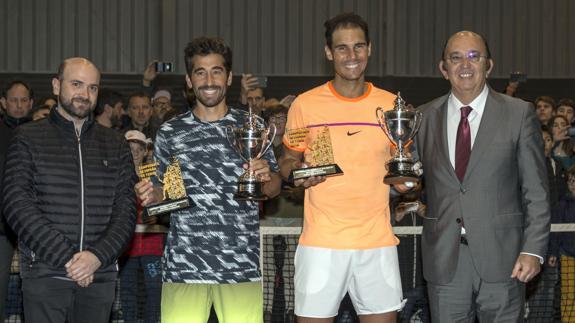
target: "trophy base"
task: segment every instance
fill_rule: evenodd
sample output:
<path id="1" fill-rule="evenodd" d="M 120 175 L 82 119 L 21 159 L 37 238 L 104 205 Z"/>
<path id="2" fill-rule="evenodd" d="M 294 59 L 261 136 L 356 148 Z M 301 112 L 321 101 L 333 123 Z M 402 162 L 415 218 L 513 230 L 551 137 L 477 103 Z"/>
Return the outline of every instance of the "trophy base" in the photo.
<path id="1" fill-rule="evenodd" d="M 183 198 L 174 200 L 170 200 L 146 207 L 145 206 L 144 213 L 143 217 L 155 216 L 166 213 L 186 208 L 193 206 L 193 202 L 187 197 Z"/>
<path id="2" fill-rule="evenodd" d="M 390 185 L 403 184 L 407 182 L 414 182 L 414 183 L 419 181 L 419 177 L 413 169 L 414 165 L 413 161 L 397 160 L 392 160 L 387 163 L 388 174 L 384 178 L 384 183 Z"/>
<path id="3" fill-rule="evenodd" d="M 328 165 L 324 165 L 305 168 L 295 169 L 291 171 L 289 178 L 290 182 L 301 179 L 305 179 L 314 176 L 330 176 L 343 175 L 343 172 L 340 167 L 336 164 L 330 164 Z"/>
<path id="4" fill-rule="evenodd" d="M 240 181 L 238 184 L 238 190 L 234 195 L 234 199 L 242 201 L 246 200 L 257 201 L 261 201 L 269 199 L 262 191 L 262 183 L 258 181 Z"/>

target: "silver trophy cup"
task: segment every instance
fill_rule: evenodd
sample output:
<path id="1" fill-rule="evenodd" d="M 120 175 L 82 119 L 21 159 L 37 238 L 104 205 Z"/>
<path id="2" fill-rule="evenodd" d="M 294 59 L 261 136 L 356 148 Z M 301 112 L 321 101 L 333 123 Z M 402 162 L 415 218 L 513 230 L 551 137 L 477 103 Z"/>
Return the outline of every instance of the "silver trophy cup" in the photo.
<path id="1" fill-rule="evenodd" d="M 226 127 L 226 135 L 229 142 L 233 148 L 246 163 L 250 166 L 250 161 L 259 159 L 270 147 L 276 134 L 276 130 L 275 125 L 265 128 L 257 125 L 255 116 L 250 110 L 247 119 L 242 128 L 238 128 L 230 126 Z M 233 198 L 239 200 L 266 200 L 267 196 L 262 191 L 262 183 L 257 177 L 252 169 L 248 167 L 238 180 L 238 189 Z"/>
<path id="2" fill-rule="evenodd" d="M 384 179 L 385 184 L 402 184 L 408 182 L 416 182 L 420 176 L 419 163 L 415 163 L 413 159 L 407 154 L 407 150 L 418 130 L 422 120 L 422 113 L 417 111 L 412 108 L 405 106 L 405 102 L 401 97 L 399 91 L 394 102 L 394 109 L 385 111 L 379 106 L 376 110 L 376 116 L 381 128 L 395 147 L 396 152 L 392 159 L 385 164 L 388 172 Z"/>

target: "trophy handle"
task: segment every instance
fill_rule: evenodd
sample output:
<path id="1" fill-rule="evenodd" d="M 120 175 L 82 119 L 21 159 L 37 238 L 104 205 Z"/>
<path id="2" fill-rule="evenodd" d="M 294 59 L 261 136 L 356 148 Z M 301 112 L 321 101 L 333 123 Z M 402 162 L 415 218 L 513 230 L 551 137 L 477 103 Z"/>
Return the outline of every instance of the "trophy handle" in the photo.
<path id="1" fill-rule="evenodd" d="M 385 117 L 384 110 L 380 107 L 379 106 L 376 110 L 376 118 L 378 122 L 380 127 L 386 135 L 391 142 L 393 146 L 397 148 L 398 146 L 395 142 L 390 134 L 390 131 L 388 127 L 387 122 L 385 122 Z"/>
<path id="2" fill-rule="evenodd" d="M 415 115 L 414 122 L 415 124 L 413 129 L 411 133 L 408 141 L 405 146 L 406 147 L 407 147 L 413 143 L 413 139 L 417 133 L 421 125 L 422 118 L 423 116 L 421 112 L 419 111 L 415 111 Z"/>
<path id="3" fill-rule="evenodd" d="M 265 138 L 268 139 L 268 143 L 266 144 L 264 150 L 263 148 L 259 154 L 258 154 L 256 159 L 260 159 L 266 151 L 270 148 L 273 143 L 274 140 L 277 133 L 277 129 L 275 125 L 276 124 L 271 124 L 266 130 Z M 269 135 L 272 128 L 273 128 L 273 134 L 270 140 Z"/>

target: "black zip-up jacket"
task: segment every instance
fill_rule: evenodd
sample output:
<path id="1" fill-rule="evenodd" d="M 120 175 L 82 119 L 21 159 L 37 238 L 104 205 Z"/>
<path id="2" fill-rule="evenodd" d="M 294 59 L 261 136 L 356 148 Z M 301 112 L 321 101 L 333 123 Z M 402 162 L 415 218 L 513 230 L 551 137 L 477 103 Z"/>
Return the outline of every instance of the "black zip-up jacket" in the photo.
<path id="1" fill-rule="evenodd" d="M 116 279 L 117 269 L 116 262 L 134 232 L 136 214 L 134 185 L 136 177 L 130 150 L 124 138 L 117 131 L 99 126 L 90 116 L 84 123 L 78 136 L 72 122 L 67 120 L 54 107 L 48 118 L 20 126 L 16 129 L 7 153 L 3 191 L 3 206 L 7 222 L 17 234 L 20 248 L 20 273 L 23 278 L 66 277 L 65 264 L 80 250 L 89 250 L 103 263 L 94 275 L 94 281 L 107 281 Z"/>

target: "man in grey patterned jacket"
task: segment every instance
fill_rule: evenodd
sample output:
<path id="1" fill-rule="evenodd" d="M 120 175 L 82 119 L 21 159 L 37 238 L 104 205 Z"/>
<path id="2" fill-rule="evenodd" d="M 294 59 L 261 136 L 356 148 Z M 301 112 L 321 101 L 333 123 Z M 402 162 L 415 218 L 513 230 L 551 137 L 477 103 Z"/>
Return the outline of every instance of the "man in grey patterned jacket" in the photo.
<path id="1" fill-rule="evenodd" d="M 158 174 L 161 179 L 173 156 L 180 161 L 183 179 L 188 197 L 193 201 L 195 206 L 171 213 L 171 223 L 163 259 L 162 322 L 207 322 L 212 304 L 220 322 L 263 322 L 263 306 L 259 260 L 259 222 L 257 202 L 241 201 L 233 199 L 238 177 L 247 167 L 227 141 L 225 130 L 227 126 L 241 127 L 246 120 L 247 112 L 226 106 L 225 96 L 232 79 L 231 66 L 231 49 L 218 39 L 201 37 L 192 41 L 185 49 L 185 60 L 187 69 L 186 82 L 196 95 L 196 104 L 194 109 L 163 124 L 157 134 L 153 157 L 158 163 Z M 260 159 L 252 162 L 251 167 L 262 182 L 262 192 L 271 198 L 279 193 L 281 183 L 275 158 L 271 149 Z M 160 201 L 162 196 L 161 185 L 142 180 L 134 187 L 144 206 Z M 260 125 L 264 122 L 258 117 L 257 121 Z"/>

